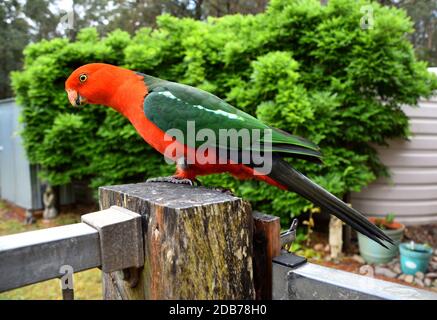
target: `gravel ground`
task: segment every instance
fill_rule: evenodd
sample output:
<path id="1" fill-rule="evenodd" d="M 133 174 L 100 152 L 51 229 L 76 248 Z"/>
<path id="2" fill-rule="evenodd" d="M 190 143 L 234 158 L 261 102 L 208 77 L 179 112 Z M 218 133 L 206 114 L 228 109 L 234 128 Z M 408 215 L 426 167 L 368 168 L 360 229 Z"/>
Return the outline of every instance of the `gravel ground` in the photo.
<path id="1" fill-rule="evenodd" d="M 408 226 L 405 231 L 404 236 L 404 241 L 412 240 L 419 243 L 427 243 L 434 248 L 437 248 L 437 224 L 427 224 L 429 225 L 412 226 Z"/>

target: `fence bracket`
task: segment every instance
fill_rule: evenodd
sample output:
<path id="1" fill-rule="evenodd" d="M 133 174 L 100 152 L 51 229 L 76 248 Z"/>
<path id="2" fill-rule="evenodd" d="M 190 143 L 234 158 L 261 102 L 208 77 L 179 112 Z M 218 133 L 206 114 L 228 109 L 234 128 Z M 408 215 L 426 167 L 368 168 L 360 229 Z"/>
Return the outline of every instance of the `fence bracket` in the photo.
<path id="1" fill-rule="evenodd" d="M 83 215 L 81 221 L 96 229 L 99 233 L 102 271 L 107 273 L 126 269 L 134 267 L 137 268 L 144 266 L 144 249 L 140 215 L 127 209 L 116 206 L 112 206 L 108 209 Z M 126 279 L 133 280 L 132 286 L 136 283 L 135 278 L 133 270 L 129 269 L 126 273 Z"/>

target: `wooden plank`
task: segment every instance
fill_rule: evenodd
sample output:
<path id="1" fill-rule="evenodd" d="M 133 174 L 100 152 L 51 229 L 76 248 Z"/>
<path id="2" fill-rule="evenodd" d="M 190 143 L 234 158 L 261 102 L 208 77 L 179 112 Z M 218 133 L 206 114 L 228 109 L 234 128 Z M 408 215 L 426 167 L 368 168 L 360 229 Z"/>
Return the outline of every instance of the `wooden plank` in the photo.
<path id="1" fill-rule="evenodd" d="M 263 214 L 259 212 L 253 212 L 254 226 L 254 238 L 253 242 L 254 250 L 254 282 L 257 300 L 272 300 L 272 259 L 276 256 L 280 255 L 281 246 L 280 241 L 280 222 L 279 218 L 274 216 Z"/>
<path id="2" fill-rule="evenodd" d="M 104 286 L 104 298 L 109 299 L 254 299 L 252 248 L 252 231 L 253 225 L 250 206 L 241 199 L 222 192 L 201 187 L 195 187 L 165 183 L 142 183 L 126 185 L 99 188 L 101 210 L 114 205 L 123 207 L 142 215 L 145 250 L 145 261 L 136 285 L 131 286 L 127 281 L 123 281 L 124 274 L 119 272 L 105 273 L 103 278 Z"/>
<path id="3" fill-rule="evenodd" d="M 101 265 L 99 238 L 98 231 L 91 227 L 83 223 L 69 225 L 34 231 L 10 235 L 0 237 L 0 292 L 16 288 L 61 276 L 60 269 L 62 265 L 69 265 L 76 272 L 96 267 Z"/>

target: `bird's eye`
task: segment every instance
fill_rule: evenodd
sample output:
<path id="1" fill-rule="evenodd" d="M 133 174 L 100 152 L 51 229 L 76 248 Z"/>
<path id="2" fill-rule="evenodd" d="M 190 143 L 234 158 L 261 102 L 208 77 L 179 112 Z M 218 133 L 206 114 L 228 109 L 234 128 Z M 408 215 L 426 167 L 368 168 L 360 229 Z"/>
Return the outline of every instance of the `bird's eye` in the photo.
<path id="1" fill-rule="evenodd" d="M 87 75 L 85 74 L 81 74 L 79 77 L 80 82 L 85 82 L 87 79 Z"/>

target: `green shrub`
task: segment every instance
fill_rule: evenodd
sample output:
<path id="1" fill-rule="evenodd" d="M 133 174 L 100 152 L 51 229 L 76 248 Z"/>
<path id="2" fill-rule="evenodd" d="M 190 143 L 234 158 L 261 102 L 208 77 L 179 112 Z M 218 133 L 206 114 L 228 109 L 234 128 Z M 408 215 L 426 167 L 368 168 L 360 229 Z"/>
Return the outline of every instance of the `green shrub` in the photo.
<path id="1" fill-rule="evenodd" d="M 24 107 L 22 116 L 25 126 L 22 133 L 29 160 L 43 166 L 42 177 L 55 185 L 83 179 L 89 180 L 93 188 L 103 185 L 143 180 L 147 177 L 170 173 L 174 170 L 166 165 L 161 156 L 144 143 L 128 122 L 112 110 L 98 106 L 87 106 L 80 110 L 70 107 L 64 89 L 64 81 L 75 68 L 88 62 L 107 62 L 167 79 L 193 85 L 212 92 L 238 107 L 277 127 L 308 138 L 321 145 L 325 162 L 322 166 L 294 160 L 293 165 L 338 196 L 350 191 L 358 191 L 385 172 L 370 144 L 384 144 L 387 138 L 408 136 L 408 119 L 399 107 L 403 104 L 415 105 L 420 96 L 429 96 L 436 87 L 436 79 L 427 72 L 425 64 L 415 59 L 412 47 L 405 36 L 412 31 L 412 23 L 403 11 L 374 4 L 374 29 L 360 29 L 362 1 L 330 0 L 328 6 L 321 6 L 319 0 L 272 0 L 265 14 L 243 16 L 239 15 L 211 18 L 204 22 L 176 18 L 166 15 L 159 17 L 157 29 L 141 29 L 134 37 L 118 29 L 101 40 L 94 28 L 81 30 L 75 42 L 59 39 L 31 44 L 26 49 L 24 70 L 13 74 L 13 85 L 19 103 Z M 292 216 L 313 207 L 310 203 L 297 196 L 254 181 L 237 181 L 225 174 L 200 178 L 205 184 L 225 187 L 250 200 L 255 208 L 281 216 L 284 223 Z"/>

